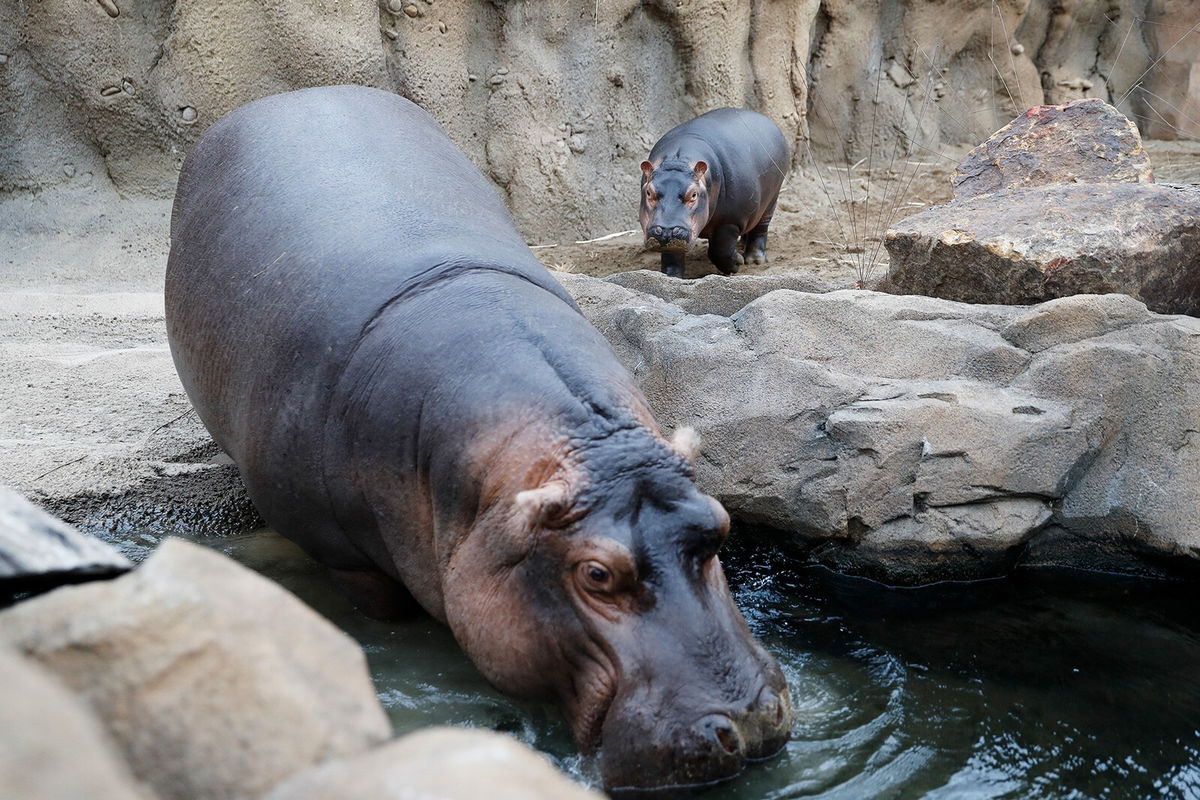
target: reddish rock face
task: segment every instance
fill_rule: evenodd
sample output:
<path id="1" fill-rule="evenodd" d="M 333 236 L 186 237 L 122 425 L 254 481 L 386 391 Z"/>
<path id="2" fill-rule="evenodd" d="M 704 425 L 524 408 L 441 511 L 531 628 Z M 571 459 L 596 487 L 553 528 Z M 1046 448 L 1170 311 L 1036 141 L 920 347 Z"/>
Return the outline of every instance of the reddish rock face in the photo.
<path id="1" fill-rule="evenodd" d="M 954 199 L 961 200 L 1005 189 L 1057 183 L 1149 183 L 1153 181 L 1151 166 L 1135 124 L 1110 105 L 1099 99 L 1083 99 L 1060 105 L 1034 107 L 1001 129 L 969 153 L 957 170 L 954 180 Z"/>

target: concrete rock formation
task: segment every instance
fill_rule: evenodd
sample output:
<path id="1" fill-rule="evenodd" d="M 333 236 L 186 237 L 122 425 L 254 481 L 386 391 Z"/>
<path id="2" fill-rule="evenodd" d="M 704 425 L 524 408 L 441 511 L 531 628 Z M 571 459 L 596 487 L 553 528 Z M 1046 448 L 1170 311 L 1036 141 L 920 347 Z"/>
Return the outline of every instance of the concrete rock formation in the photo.
<path id="1" fill-rule="evenodd" d="M 1180 0 L 1126 0 L 1055 3 L 1045 0 L 1003 0 L 994 3 L 874 4 L 848 0 L 803 0 L 793 3 L 609 0 L 541 0 L 535 3 L 429 0 L 382 0 L 377 4 L 332 0 L 298 4 L 227 0 L 218 5 L 192 0 L 146 5 L 123 0 L 15 0 L 0 10 L 0 192 L 111 183 L 123 194 L 170 194 L 182 156 L 207 126 L 236 106 L 270 93 L 320 84 L 357 83 L 395 90 L 426 107 L 500 189 L 527 238 L 583 238 L 629 227 L 637 203 L 637 165 L 664 130 L 694 115 L 723 105 L 747 106 L 774 118 L 791 141 L 795 164 L 817 157 L 855 161 L 913 139 L 923 152 L 936 152 L 942 143 L 976 143 L 1030 106 L 1098 95 L 1162 137 L 1193 129 L 1200 89 L 1200 36 L 1183 29 L 1196 13 Z"/>
<path id="2" fill-rule="evenodd" d="M 1152 169 L 1135 124 L 1111 106 L 1098 99 L 1087 99 L 1056 106 L 1033 107 L 968 153 L 953 179 L 955 200 L 962 200 L 1003 189 L 1058 183 L 1096 183 L 1123 182 L 1148 183 L 1153 181 Z"/>
<path id="3" fill-rule="evenodd" d="M 48 588 L 57 584 L 114 576 L 129 570 L 133 565 L 112 547 L 92 537 L 82 534 L 31 503 L 11 488 L 0 485 L 0 604 L 5 590 L 19 590 L 27 588 Z"/>
<path id="4" fill-rule="evenodd" d="M 698 480 L 740 520 L 791 532 L 819 561 L 898 584 L 999 575 L 1018 562 L 1128 568 L 1161 558 L 1194 565 L 1200 557 L 1200 525 L 1192 511 L 1200 501 L 1200 410 L 1193 387 L 1200 381 L 1200 319 L 1154 315 L 1137 301 L 1121 295 L 1075 296 L 1028 308 L 964 304 L 929 298 L 847 290 L 818 295 L 763 287 L 765 293 L 732 314 L 706 314 L 703 295 L 691 292 L 691 314 L 662 299 L 593 278 L 561 274 L 560 279 L 631 369 L 664 426 L 694 425 L 701 437 Z M 714 305 L 727 312 L 726 298 L 715 292 Z"/>
<path id="5" fill-rule="evenodd" d="M 600 800 L 602 795 L 580 787 L 558 772 L 546 758 L 506 735 L 483 730 L 433 727 L 413 733 L 359 756 L 331 762 L 295 776 L 266 795 L 262 800 L 409 800 L 413 798 L 436 798 L 440 800 Z"/>
<path id="6" fill-rule="evenodd" d="M 356 755 L 389 738 L 390 727 L 371 684 L 362 652 L 349 637 L 274 583 L 206 548 L 171 538 L 136 570 L 116 580 L 62 588 L 0 613 L 0 645 L 12 647 L 49 671 L 86 701 L 137 776 L 162 799 L 203 800 L 257 797 L 298 771 L 330 759 Z"/>
<path id="7" fill-rule="evenodd" d="M 1029 304 L 1074 294 L 1120 292 L 1135 296 L 1157 312 L 1200 315 L 1200 187 L 1153 184 L 1106 183 L 1102 184 L 1057 184 L 1001 190 L 938 206 L 906 218 L 887 232 L 885 242 L 891 261 L 890 272 L 879 288 L 896 293 L 925 295 L 965 302 Z"/>
<path id="8" fill-rule="evenodd" d="M 30 661 L 4 649 L 0 649 L 0 674 L 4 678 L 0 686 L 0 799 L 9 800 L 149 800 L 153 796 L 137 783 L 104 730 L 89 709 L 53 678 Z"/>

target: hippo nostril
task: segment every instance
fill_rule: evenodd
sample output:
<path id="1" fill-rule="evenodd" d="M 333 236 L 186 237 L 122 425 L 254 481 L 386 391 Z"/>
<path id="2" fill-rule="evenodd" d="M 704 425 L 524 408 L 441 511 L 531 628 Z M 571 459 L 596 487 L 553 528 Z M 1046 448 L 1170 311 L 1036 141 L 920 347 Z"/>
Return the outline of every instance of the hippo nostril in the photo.
<path id="1" fill-rule="evenodd" d="M 722 748 L 728 753 L 732 754 L 736 752 L 738 748 L 736 735 L 731 728 L 722 727 L 716 729 L 715 735 Z"/>
<path id="2" fill-rule="evenodd" d="M 666 238 L 666 232 L 662 226 L 655 225 L 648 227 L 647 232 L 648 236 L 655 239 L 662 240 Z"/>
<path id="3" fill-rule="evenodd" d="M 682 239 L 686 240 L 688 238 L 689 230 L 685 227 L 677 226 L 671 228 L 670 234 L 672 239 Z"/>
<path id="4" fill-rule="evenodd" d="M 721 714 L 712 714 L 705 717 L 701 722 L 701 729 L 706 739 L 710 742 L 715 742 L 723 752 L 729 755 L 739 755 L 743 748 L 741 736 L 730 718 Z"/>

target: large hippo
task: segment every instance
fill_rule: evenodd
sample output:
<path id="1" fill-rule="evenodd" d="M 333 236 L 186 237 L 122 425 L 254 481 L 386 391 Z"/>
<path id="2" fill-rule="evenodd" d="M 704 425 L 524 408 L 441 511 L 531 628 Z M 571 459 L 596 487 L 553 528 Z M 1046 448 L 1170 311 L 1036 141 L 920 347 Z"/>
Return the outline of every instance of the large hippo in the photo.
<path id="1" fill-rule="evenodd" d="M 583 750 L 598 750 L 602 777 L 610 788 L 700 783 L 733 775 L 747 760 L 774 754 L 788 738 L 792 717 L 787 687 L 777 663 L 752 636 L 730 596 L 717 554 L 729 527 L 724 509 L 694 486 L 689 433 L 664 440 L 641 393 L 608 345 L 528 248 L 492 187 L 424 110 L 391 93 L 359 87 L 325 87 L 267 97 L 233 111 L 204 134 L 184 163 L 174 207 L 166 282 L 166 318 L 173 357 L 188 395 L 214 439 L 236 461 L 251 498 L 267 522 L 321 561 L 364 611 L 386 616 L 414 600 L 448 626 L 484 676 L 504 691 L 559 701 Z"/>
<path id="2" fill-rule="evenodd" d="M 683 277 L 684 253 L 696 238 L 708 238 L 708 259 L 724 274 L 735 273 L 741 263 L 765 263 L 768 228 L 789 162 L 787 142 L 777 125 L 762 114 L 739 108 L 719 108 L 672 128 L 654 145 L 647 160 L 642 162 L 640 219 L 647 247 L 661 252 L 661 270 L 669 276 Z M 736 249 L 741 236 L 744 244 L 744 258 Z"/>

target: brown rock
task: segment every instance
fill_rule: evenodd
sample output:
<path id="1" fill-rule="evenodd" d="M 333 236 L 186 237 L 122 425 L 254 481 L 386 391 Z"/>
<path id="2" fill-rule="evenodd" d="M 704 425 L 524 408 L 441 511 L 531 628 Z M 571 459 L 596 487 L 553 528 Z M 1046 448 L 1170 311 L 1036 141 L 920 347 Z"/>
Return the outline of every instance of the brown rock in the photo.
<path id="1" fill-rule="evenodd" d="M 968 154 L 957 170 L 953 182 L 955 199 L 965 199 L 1007 188 L 1063 183 L 1153 182 L 1151 166 L 1135 124 L 1110 105 L 1099 99 L 1083 99 L 1060 105 L 1034 107 L 998 131 Z"/>
<path id="2" fill-rule="evenodd" d="M 891 261 L 890 273 L 880 288 L 893 293 L 919 294 L 972 303 L 1030 304 L 1075 294 L 1125 293 L 1139 299 L 1155 312 L 1200 315 L 1200 187 L 1114 183 L 1082 185 L 1059 184 L 1002 190 L 936 207 L 903 220 L 887 233 L 886 245 Z"/>
<path id="3" fill-rule="evenodd" d="M 46 668 L 85 699 L 118 745 L 135 774 L 164 798 L 198 800 L 257 797 L 297 771 L 333 758 L 355 755 L 386 739 L 391 731 L 368 675 L 362 652 L 350 638 L 274 583 L 208 549 L 170 538 L 138 569 L 116 580 L 59 589 L 0 614 L 0 643 L 15 647 Z"/>
<path id="4" fill-rule="evenodd" d="M 0 797 L 4 800 L 143 800 L 151 796 L 135 780 L 105 732 L 86 706 L 43 670 L 12 652 L 0 650 L 0 768 Z"/>
<path id="5" fill-rule="evenodd" d="M 572 783 L 540 755 L 508 736 L 488 731 L 458 728 L 429 728 L 401 738 L 361 756 L 331 762 L 294 777 L 271 792 L 262 800 L 408 800 L 415 797 L 445 800 L 599 800 L 603 796 Z"/>

